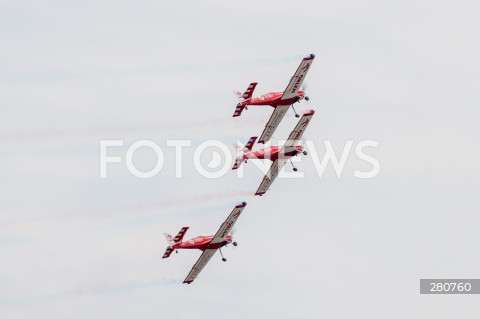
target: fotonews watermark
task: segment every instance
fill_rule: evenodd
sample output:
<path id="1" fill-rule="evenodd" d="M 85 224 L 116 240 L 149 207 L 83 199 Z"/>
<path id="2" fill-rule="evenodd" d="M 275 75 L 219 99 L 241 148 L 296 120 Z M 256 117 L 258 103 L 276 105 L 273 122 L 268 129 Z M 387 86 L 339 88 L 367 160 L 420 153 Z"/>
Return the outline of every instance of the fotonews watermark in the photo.
<path id="1" fill-rule="evenodd" d="M 327 167 L 331 164 L 337 177 L 341 177 L 346 166 L 348 159 L 353 159 L 358 167 L 353 170 L 353 176 L 363 179 L 371 179 L 378 175 L 381 167 L 378 159 L 372 155 L 378 146 L 378 142 L 373 140 L 364 140 L 357 142 L 350 140 L 345 141 L 342 145 L 335 145 L 329 140 L 323 140 L 322 153 L 319 148 L 312 140 L 304 140 L 301 144 L 289 146 L 289 141 L 280 141 L 278 145 L 272 146 L 267 143 L 260 149 L 252 150 L 251 146 L 242 144 L 237 140 L 237 146 L 233 148 L 220 140 L 207 140 L 192 147 L 192 140 L 168 140 L 161 145 L 151 140 L 139 140 L 129 145 L 125 145 L 124 140 L 118 139 L 115 140 L 100 140 L 100 168 L 99 173 L 101 178 L 107 178 L 109 166 L 124 164 L 129 173 L 136 177 L 144 179 L 152 178 L 158 175 L 164 167 L 166 161 L 174 163 L 175 178 L 183 178 L 184 174 L 185 159 L 187 151 L 194 168 L 201 175 L 208 178 L 218 178 L 223 176 L 234 168 L 236 176 L 240 178 L 244 177 L 244 165 L 240 164 L 246 161 L 264 173 L 268 171 L 273 161 L 278 160 L 286 163 L 290 162 L 295 172 L 283 170 L 279 174 L 278 178 L 303 178 L 305 173 L 296 171 L 294 164 L 299 163 L 307 156 L 312 160 L 316 172 L 319 178 L 323 176 Z M 147 170 L 141 170 L 134 164 L 134 155 L 142 148 L 152 153 L 156 159 L 151 167 Z M 170 155 L 166 160 L 165 152 Z M 211 159 L 206 161 L 206 157 Z"/>

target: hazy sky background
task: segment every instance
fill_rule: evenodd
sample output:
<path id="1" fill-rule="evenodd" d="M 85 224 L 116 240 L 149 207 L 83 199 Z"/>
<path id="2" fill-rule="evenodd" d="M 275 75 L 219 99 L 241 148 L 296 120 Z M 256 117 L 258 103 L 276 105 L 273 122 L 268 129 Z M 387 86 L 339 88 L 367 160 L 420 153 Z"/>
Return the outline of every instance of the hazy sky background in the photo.
<path id="1" fill-rule="evenodd" d="M 419 278 L 480 278 L 479 231 L 480 128 L 479 119 L 480 55 L 478 5 L 472 1 L 288 1 L 245 1 L 232 3 L 223 1 L 69 1 L 0 1 L 0 318 L 246 318 L 361 318 L 479 318 L 478 295 L 419 295 Z M 339 154 L 346 141 L 377 140 L 379 148 L 366 151 L 380 161 L 382 171 L 376 178 L 365 180 L 354 177 L 354 170 L 368 170 L 370 166 L 351 153 L 340 179 L 330 165 L 321 179 L 317 175 L 310 155 L 297 164 L 305 179 L 279 179 L 262 199 L 249 195 L 259 184 L 263 175 L 249 162 L 243 180 L 230 173 L 220 179 L 207 179 L 198 174 L 192 165 L 193 147 L 184 152 L 184 179 L 174 178 L 174 149 L 165 147 L 167 139 L 191 139 L 194 147 L 210 138 L 229 143 L 260 134 L 273 109 L 252 107 L 239 118 L 231 118 L 236 102 L 230 90 L 244 91 L 250 82 L 258 81 L 257 94 L 284 89 L 302 57 L 313 52 L 317 56 L 307 77 L 310 102 L 297 105 L 298 110 L 313 108 L 316 112 L 306 134 L 322 156 L 324 140 L 330 140 Z M 226 264 L 216 255 L 192 285 L 180 284 L 201 252 L 184 250 L 166 260 L 160 259 L 167 245 L 162 232 L 176 233 L 182 226 L 191 226 L 185 238 L 214 233 L 239 200 L 248 203 L 236 226 L 238 246 L 225 248 Z M 124 157 L 128 146 L 140 139 L 152 139 L 165 150 L 165 166 L 159 175 L 147 181 L 133 177 L 122 163 L 109 165 L 107 179 L 99 179 L 99 141 L 103 139 L 125 139 L 125 147 L 110 152 Z M 272 140 L 286 138 L 297 122 L 291 110 Z M 155 161 L 151 151 L 139 149 L 134 159 L 139 168 L 150 169 Z"/>

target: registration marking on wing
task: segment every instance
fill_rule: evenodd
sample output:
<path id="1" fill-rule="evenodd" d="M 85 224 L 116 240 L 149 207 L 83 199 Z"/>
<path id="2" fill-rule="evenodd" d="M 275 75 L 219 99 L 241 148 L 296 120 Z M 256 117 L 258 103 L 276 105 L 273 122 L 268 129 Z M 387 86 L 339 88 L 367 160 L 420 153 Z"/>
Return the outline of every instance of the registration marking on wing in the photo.
<path id="1" fill-rule="evenodd" d="M 197 261 L 194 265 L 189 273 L 185 279 L 184 282 L 189 284 L 195 280 L 195 279 L 216 252 L 219 249 L 206 249 L 201 255 Z"/>
<path id="2" fill-rule="evenodd" d="M 272 136 L 275 131 L 284 117 L 289 107 L 289 105 L 278 105 L 275 109 L 266 125 L 264 130 L 259 140 L 259 143 L 264 143 L 268 141 Z"/>

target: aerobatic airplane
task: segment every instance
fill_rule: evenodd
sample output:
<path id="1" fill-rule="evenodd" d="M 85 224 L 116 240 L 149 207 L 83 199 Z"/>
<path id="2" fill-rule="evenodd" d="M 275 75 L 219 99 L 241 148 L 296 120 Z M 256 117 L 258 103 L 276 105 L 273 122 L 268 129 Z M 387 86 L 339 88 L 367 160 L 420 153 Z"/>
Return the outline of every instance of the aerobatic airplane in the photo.
<path id="1" fill-rule="evenodd" d="M 214 254 L 219 250 L 223 261 L 226 261 L 221 250 L 221 248 L 233 242 L 234 247 L 238 245 L 233 239 L 231 232 L 235 223 L 247 204 L 244 202 L 235 207 L 214 236 L 198 236 L 187 241 L 181 242 L 184 236 L 189 227 L 183 227 L 175 237 L 168 234 L 164 234 L 169 244 L 162 258 L 168 258 L 174 250 L 178 253 L 178 249 L 198 249 L 203 251 L 199 258 L 192 268 L 190 272 L 185 279 L 184 282 L 189 284 L 194 281 L 197 276 L 209 261 Z"/>
<path id="2" fill-rule="evenodd" d="M 300 153 L 307 155 L 307 153 L 301 145 L 297 145 L 308 125 L 312 117 L 315 112 L 312 110 L 308 110 L 303 115 L 283 146 L 270 146 L 256 151 L 252 151 L 253 144 L 254 144 L 257 137 L 251 137 L 250 139 L 243 149 L 243 154 L 237 158 L 235 163 L 232 169 L 237 169 L 243 162 L 247 162 L 248 159 L 270 159 L 273 163 L 256 192 L 255 195 L 264 195 L 277 176 L 279 172 L 290 159 Z M 297 171 L 292 162 L 291 163 L 294 171 Z"/>
<path id="3" fill-rule="evenodd" d="M 304 58 L 284 91 L 280 92 L 271 92 L 263 95 L 257 98 L 252 98 L 253 91 L 258 83 L 251 83 L 247 89 L 243 94 L 239 92 L 235 91 L 234 92 L 239 102 L 236 107 L 233 117 L 237 117 L 241 115 L 242 111 L 252 105 L 269 105 L 274 107 L 274 111 L 266 125 L 264 130 L 259 140 L 259 143 L 264 143 L 270 139 L 285 115 L 290 105 L 291 105 L 296 117 L 300 117 L 295 111 L 293 104 L 303 99 L 308 101 L 309 99 L 305 94 L 304 90 L 300 90 L 303 82 L 311 65 L 316 55 L 311 54 Z"/>

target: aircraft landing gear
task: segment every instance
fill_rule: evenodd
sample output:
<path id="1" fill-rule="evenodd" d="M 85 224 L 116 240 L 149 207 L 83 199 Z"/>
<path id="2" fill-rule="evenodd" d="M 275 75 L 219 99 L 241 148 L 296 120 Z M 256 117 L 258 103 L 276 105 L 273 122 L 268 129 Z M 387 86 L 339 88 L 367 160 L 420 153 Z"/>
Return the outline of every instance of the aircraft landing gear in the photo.
<path id="1" fill-rule="evenodd" d="M 307 96 L 306 96 L 303 98 L 307 101 L 309 101 L 309 97 Z"/>
<path id="2" fill-rule="evenodd" d="M 304 153 L 302 154 L 307 155 L 307 152 L 305 151 L 302 152 Z"/>
<path id="3" fill-rule="evenodd" d="M 178 254 L 178 250 L 174 251 Z"/>
<path id="4" fill-rule="evenodd" d="M 293 104 L 291 105 L 293 110 L 295 114 L 295 117 L 298 117 L 296 118 L 300 117 L 299 114 L 298 115 L 295 109 Z"/>
<path id="5" fill-rule="evenodd" d="M 236 246 L 238 245 L 237 242 L 233 242 L 233 245 Z"/>
<path id="6" fill-rule="evenodd" d="M 248 110 L 248 106 L 245 106 L 245 110 Z"/>
<path id="7" fill-rule="evenodd" d="M 290 161 L 291 164 L 293 168 L 293 172 L 294 170 L 295 172 L 299 170 L 293 165 L 292 161 Z"/>
<path id="8" fill-rule="evenodd" d="M 228 260 L 223 256 L 222 250 L 221 252 L 221 248 L 219 248 L 220 253 L 222 257 L 222 261 L 225 262 Z"/>

